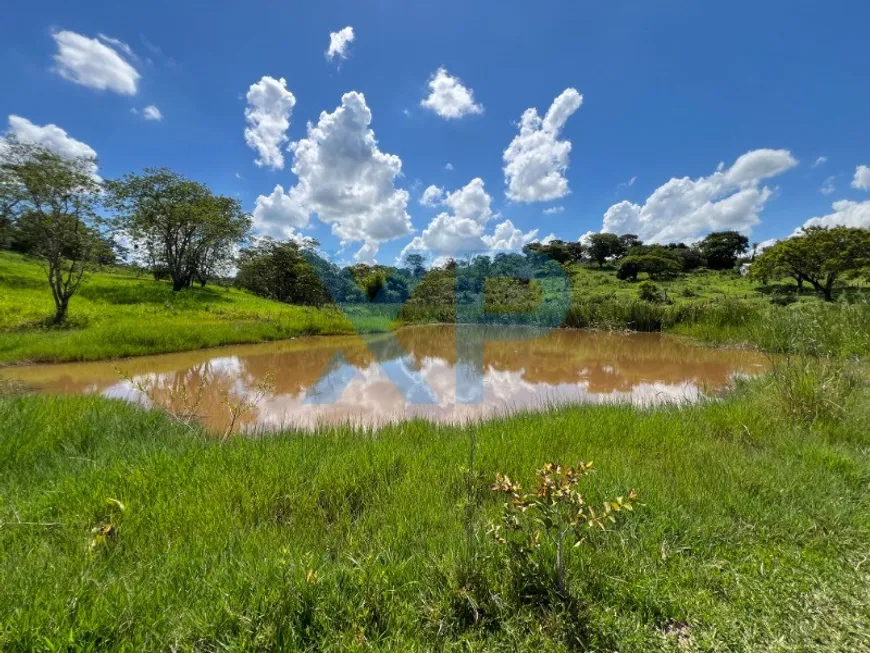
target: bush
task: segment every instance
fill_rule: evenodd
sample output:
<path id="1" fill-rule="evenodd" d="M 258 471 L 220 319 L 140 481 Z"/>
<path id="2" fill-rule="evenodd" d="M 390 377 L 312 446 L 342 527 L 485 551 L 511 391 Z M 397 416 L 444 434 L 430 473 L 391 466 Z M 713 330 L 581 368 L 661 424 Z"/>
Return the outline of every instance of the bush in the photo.
<path id="1" fill-rule="evenodd" d="M 796 295 L 792 293 L 775 293 L 770 297 L 770 302 L 775 305 L 784 307 L 792 304 L 798 301 Z"/>
<path id="2" fill-rule="evenodd" d="M 664 301 L 664 298 L 662 292 L 656 284 L 650 281 L 643 281 L 638 288 L 638 295 L 641 300 L 653 303 L 660 303 Z"/>
<path id="3" fill-rule="evenodd" d="M 555 559 L 552 563 L 556 582 L 554 588 L 558 596 L 565 596 L 565 558 L 569 551 L 586 541 L 591 527 L 602 531 L 617 521 L 616 515 L 624 511 L 632 511 L 637 498 L 633 489 L 629 491 L 627 497 L 618 496 L 616 500 L 603 502 L 598 510 L 586 501 L 579 489 L 581 480 L 592 471 L 592 463 L 580 463 L 575 467 L 549 463 L 537 471 L 537 488 L 532 492 L 524 493 L 519 484 L 499 473 L 491 489 L 506 496 L 501 523 L 493 525 L 490 531 L 497 542 L 507 548 L 510 565 L 522 572 L 530 569 L 536 576 L 545 565 L 536 559 L 549 543 L 555 550 Z"/>
<path id="4" fill-rule="evenodd" d="M 639 273 L 644 272 L 654 279 L 665 279 L 677 275 L 682 269 L 681 263 L 672 257 L 653 254 L 635 256 L 629 256 L 622 259 L 616 276 L 621 280 L 636 280 Z"/>

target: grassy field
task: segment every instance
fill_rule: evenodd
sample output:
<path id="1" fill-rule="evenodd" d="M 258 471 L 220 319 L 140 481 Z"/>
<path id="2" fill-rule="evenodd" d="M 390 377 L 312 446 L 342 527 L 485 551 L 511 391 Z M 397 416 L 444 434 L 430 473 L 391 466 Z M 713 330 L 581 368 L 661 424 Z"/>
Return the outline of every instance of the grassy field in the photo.
<path id="1" fill-rule="evenodd" d="M 46 326 L 54 308 L 43 271 L 35 260 L 0 251 L 0 364 L 92 360 L 190 350 L 229 344 L 261 342 L 304 335 L 322 335 L 385 331 L 402 322 L 455 321 L 457 317 L 452 291 L 443 286 L 436 296 L 419 298 L 402 307 L 382 304 L 357 305 L 338 309 L 293 306 L 266 300 L 236 289 L 212 285 L 173 293 L 168 282 L 156 282 L 147 275 L 139 277 L 124 269 L 107 269 L 91 274 L 72 301 L 68 323 L 61 329 Z M 486 296 L 481 308 L 461 312 L 459 322 L 465 319 L 615 330 L 670 331 L 716 343 L 758 345 L 753 328 L 768 321 L 772 314 L 783 315 L 808 308 L 819 313 L 828 310 L 809 289 L 799 295 L 792 284 L 760 286 L 734 273 L 700 271 L 659 284 L 664 295 L 662 303 L 639 300 L 637 284 L 617 280 L 613 271 L 580 266 L 570 269 L 570 302 L 550 305 L 546 290 L 529 296 L 544 301 L 532 316 L 516 315 L 513 304 L 523 302 L 508 291 Z M 841 295 L 853 303 L 863 295 L 863 288 L 851 287 Z M 776 296 L 790 296 L 792 304 L 783 307 L 770 302 Z"/>
<path id="2" fill-rule="evenodd" d="M 389 329 L 390 319 L 374 311 L 352 313 L 353 325 L 340 311 L 287 305 L 263 299 L 236 289 L 212 286 L 173 293 L 169 283 L 155 281 L 146 275 L 138 278 L 125 270 L 112 270 L 91 274 L 71 303 L 69 323 L 62 330 L 45 326 L 53 311 L 53 304 L 43 271 L 35 261 L 18 255 L 0 252 L 0 363 L 88 360 L 180 351 L 238 343 L 250 343 L 315 334 L 342 334 Z"/>
<path id="3" fill-rule="evenodd" d="M 628 293 L 637 291 L 594 270 L 579 270 L 571 309 L 574 321 L 619 328 L 629 325 L 663 328 L 721 343 L 747 342 L 776 355 L 769 376 L 740 383 L 727 397 L 689 407 L 582 406 L 521 415 L 462 428 L 410 422 L 371 433 L 345 428 L 224 441 L 160 414 L 103 398 L 32 396 L 16 385 L 0 389 L 0 651 L 540 650 L 545 651 L 870 651 L 870 497 L 870 403 L 865 362 L 870 350 L 870 303 L 845 301 L 829 305 L 808 296 L 788 306 L 775 305 L 738 276 L 705 274 L 672 282 L 693 285 L 691 294 L 669 285 L 674 303 L 644 303 Z M 116 273 L 94 274 L 72 305 L 73 323 L 61 331 L 38 327 L 51 308 L 34 263 L 4 254 L 0 258 L 0 360 L 97 358 L 352 329 L 351 322 L 336 312 L 278 305 L 223 287 L 172 294 L 167 285 Z M 552 543 L 528 553 L 499 544 L 489 531 L 501 518 L 503 499 L 489 489 L 499 471 L 532 488 L 535 470 L 550 461 L 571 464 L 594 459 L 597 473 L 582 481 L 585 498 L 596 504 L 635 488 L 642 504 L 607 532 L 592 531 L 566 558 L 567 587 L 557 591 Z M 386 312 L 352 315 L 356 327 L 388 328 Z"/>
<path id="4" fill-rule="evenodd" d="M 724 401 L 683 409 L 636 410 L 621 406 L 579 407 L 489 422 L 463 430 L 412 422 L 373 435 L 345 430 L 219 442 L 153 413 L 99 398 L 7 397 L 0 406 L 0 649 L 11 651 L 483 650 L 756 651 L 870 651 L 870 605 L 867 601 L 870 549 L 870 403 L 864 392 L 840 395 L 841 411 L 789 414 L 783 403 L 797 400 L 768 378 L 742 387 Z M 636 488 L 642 505 L 609 532 L 594 532 L 568 556 L 566 596 L 553 590 L 553 550 L 548 545 L 521 566 L 486 532 L 500 514 L 501 499 L 488 489 L 499 471 L 532 485 L 534 470 L 550 460 L 570 463 L 594 459 L 598 472 L 585 482 L 587 500 L 598 501 Z M 105 540 L 94 531 L 112 525 Z"/>

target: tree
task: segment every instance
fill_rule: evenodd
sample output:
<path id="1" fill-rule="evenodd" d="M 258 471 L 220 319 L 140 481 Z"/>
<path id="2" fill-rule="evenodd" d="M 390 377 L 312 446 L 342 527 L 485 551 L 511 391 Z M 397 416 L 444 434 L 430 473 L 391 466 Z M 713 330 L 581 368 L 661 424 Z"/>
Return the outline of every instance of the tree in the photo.
<path id="1" fill-rule="evenodd" d="M 7 248 L 11 246 L 13 230 L 13 218 L 16 207 L 23 201 L 23 189 L 17 181 L 12 169 L 0 165 L 0 248 Z M 0 148 L 9 147 L 4 140 L 0 140 Z"/>
<path id="2" fill-rule="evenodd" d="M 644 244 L 639 237 L 635 234 L 624 234 L 619 236 L 619 240 L 623 247 L 624 252 L 628 252 L 634 247 L 638 247 Z"/>
<path id="3" fill-rule="evenodd" d="M 733 269 L 736 264 L 738 257 L 747 251 L 749 246 L 749 241 L 747 237 L 735 231 L 712 232 L 700 242 L 699 249 L 706 260 L 707 268 L 714 270 L 726 270 Z"/>
<path id="4" fill-rule="evenodd" d="M 644 272 L 648 274 L 651 279 L 664 279 L 678 274 L 681 270 L 680 262 L 669 256 L 659 256 L 651 254 L 637 256 L 629 256 L 622 259 L 616 277 L 622 280 L 636 280 L 639 273 Z"/>
<path id="5" fill-rule="evenodd" d="M 690 271 L 695 270 L 704 266 L 706 261 L 700 250 L 696 247 L 691 247 L 683 243 L 669 243 L 665 248 L 667 255 L 676 259 L 680 262 L 683 271 Z"/>
<path id="6" fill-rule="evenodd" d="M 240 202 L 236 199 L 220 196 L 216 196 L 207 199 L 203 204 L 205 215 L 204 226 L 199 238 L 195 239 L 189 259 L 189 270 L 188 285 L 193 277 L 203 288 L 211 277 L 228 273 L 235 248 L 249 237 L 251 226 L 251 218 L 242 211 Z"/>
<path id="7" fill-rule="evenodd" d="M 523 247 L 523 252 L 528 256 L 537 254 L 545 256 L 559 263 L 566 263 L 575 262 L 581 260 L 585 247 L 579 242 L 566 242 L 558 239 L 554 239 L 545 244 L 539 242 L 531 243 Z"/>
<path id="8" fill-rule="evenodd" d="M 625 247 L 616 234 L 608 233 L 591 234 L 588 239 L 589 240 L 588 251 L 591 259 L 599 264 L 602 269 L 604 264 L 609 258 L 615 258 L 621 256 L 625 253 Z"/>
<path id="9" fill-rule="evenodd" d="M 424 258 L 421 254 L 415 253 L 410 253 L 405 256 L 404 261 L 406 268 L 410 270 L 411 274 L 416 278 L 419 279 L 423 277 L 425 273 Z"/>
<path id="10" fill-rule="evenodd" d="M 299 244 L 293 241 L 276 241 L 270 238 L 264 238 L 255 245 L 240 252 L 235 282 L 236 286 L 263 297 L 286 303 L 313 305 L 322 305 L 331 301 L 330 293 L 320 279 L 314 267 L 307 260 Z"/>
<path id="11" fill-rule="evenodd" d="M 761 254 L 757 254 L 749 269 L 749 278 L 760 281 L 766 285 L 770 280 L 785 277 L 792 277 L 796 282 L 799 293 L 803 290 L 805 279 L 800 269 L 790 265 L 788 259 L 783 256 L 783 248 L 779 248 L 775 245 L 768 248 Z"/>
<path id="12" fill-rule="evenodd" d="M 95 162 L 91 157 L 65 158 L 39 145 L 19 142 L 14 139 L 6 139 L 4 143 L 4 161 L 0 166 L 2 181 L 0 188 L 0 205 L 18 233 L 32 243 L 32 253 L 42 259 L 55 305 L 54 325 L 62 323 L 66 318 L 70 300 L 78 290 L 100 244 L 97 209 L 101 187 L 92 174 Z"/>
<path id="13" fill-rule="evenodd" d="M 116 227 L 143 249 L 152 265 L 164 265 L 172 280 L 174 292 L 187 287 L 196 279 L 203 284 L 218 268 L 231 260 L 233 249 L 246 241 L 250 234 L 251 218 L 242 211 L 239 200 L 214 195 L 205 185 L 187 179 L 179 174 L 164 168 L 147 168 L 141 175 L 129 174 L 120 179 L 107 182 L 108 202 L 117 212 Z"/>
<path id="14" fill-rule="evenodd" d="M 833 291 L 836 281 L 846 275 L 859 273 L 870 265 L 870 229 L 839 226 L 834 228 L 812 227 L 803 229 L 802 233 L 780 242 L 767 249 L 752 265 L 752 276 L 792 276 L 806 280 L 827 301 L 833 301 Z"/>

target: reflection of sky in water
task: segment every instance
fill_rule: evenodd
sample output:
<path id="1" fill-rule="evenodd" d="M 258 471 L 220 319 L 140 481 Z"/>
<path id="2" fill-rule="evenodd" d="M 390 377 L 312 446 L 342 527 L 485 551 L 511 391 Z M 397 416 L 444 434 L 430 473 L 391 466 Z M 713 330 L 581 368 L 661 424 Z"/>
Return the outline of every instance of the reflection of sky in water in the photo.
<path id="1" fill-rule="evenodd" d="M 475 420 L 521 410 L 573 403 L 629 402 L 639 406 L 691 402 L 728 384 L 735 376 L 750 375 L 765 369 L 762 359 L 751 353 L 700 349 L 675 340 L 649 334 L 626 336 L 561 331 L 510 339 L 511 331 L 501 332 L 497 338 L 478 337 L 473 331 L 457 330 L 470 337 L 457 343 L 460 335 L 448 327 L 426 327 L 365 339 L 299 339 L 291 345 L 282 343 L 222 349 L 217 357 L 207 351 L 127 361 L 131 380 L 118 380 L 118 373 L 104 363 L 18 368 L 46 391 L 87 393 L 151 404 L 136 386 L 144 382 L 158 405 L 166 405 L 181 392 L 193 396 L 202 388 L 202 401 L 197 414 L 218 430 L 226 419 L 226 400 L 260 399 L 241 419 L 244 428 L 251 430 L 347 423 L 370 426 L 416 417 L 451 423 Z M 275 377 L 275 387 L 261 399 L 258 386 L 267 373 Z"/>

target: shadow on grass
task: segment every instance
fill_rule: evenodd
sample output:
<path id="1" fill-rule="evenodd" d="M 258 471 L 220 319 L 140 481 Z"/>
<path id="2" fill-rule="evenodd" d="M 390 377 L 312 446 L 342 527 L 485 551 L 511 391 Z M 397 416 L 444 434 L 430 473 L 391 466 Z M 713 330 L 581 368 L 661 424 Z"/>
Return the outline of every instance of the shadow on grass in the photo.
<path id="1" fill-rule="evenodd" d="M 95 302 L 119 305 L 146 304 L 164 304 L 168 302 L 175 304 L 184 304 L 197 306 L 232 302 L 231 298 L 227 297 L 225 290 L 210 287 L 202 288 L 190 288 L 174 293 L 169 283 L 156 281 L 142 280 L 132 278 L 121 280 L 129 283 L 115 283 L 111 285 L 83 285 L 79 293 L 82 297 Z"/>

